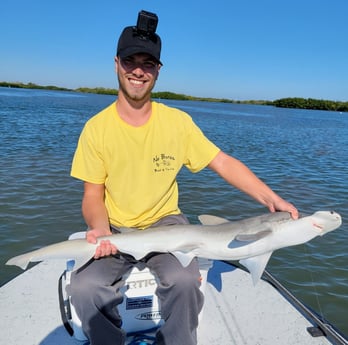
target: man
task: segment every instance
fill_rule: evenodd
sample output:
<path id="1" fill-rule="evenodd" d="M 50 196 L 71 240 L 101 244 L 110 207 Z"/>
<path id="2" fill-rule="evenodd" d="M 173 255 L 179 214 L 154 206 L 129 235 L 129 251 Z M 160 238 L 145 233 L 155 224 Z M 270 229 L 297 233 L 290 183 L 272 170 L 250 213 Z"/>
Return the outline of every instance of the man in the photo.
<path id="1" fill-rule="evenodd" d="M 295 207 L 281 198 L 252 173 L 243 163 L 223 152 L 207 139 L 186 113 L 151 101 L 151 93 L 159 74 L 162 64 L 160 60 L 161 40 L 151 27 L 147 31 L 140 27 L 138 22 L 138 27 L 126 27 L 119 38 L 115 63 L 119 84 L 118 100 L 88 121 L 82 131 L 72 165 L 72 176 L 84 180 L 84 194 L 82 204 L 82 212 L 89 229 L 86 236 L 88 242 L 96 243 L 98 237 L 108 235 L 124 227 L 143 229 L 152 226 L 189 223 L 178 207 L 178 191 L 176 177 L 183 164 L 194 173 L 208 166 L 229 183 L 252 197 L 272 211 L 289 211 L 295 219 L 299 216 Z M 133 267 L 135 259 L 121 254 L 109 241 L 103 241 L 96 250 L 94 260 L 72 277 L 71 291 L 72 301 L 82 322 L 83 329 L 92 345 L 109 345 L 124 344 L 125 335 L 121 328 L 122 322 L 116 306 L 123 301 L 119 289 L 123 275 Z M 198 266 L 195 260 L 186 268 L 182 267 L 175 257 L 170 254 L 152 253 L 143 260 L 159 280 L 156 292 L 160 301 L 162 318 L 166 321 L 157 333 L 156 344 L 177 345 L 187 345 L 196 344 L 196 329 L 198 325 L 198 316 L 203 304 L 203 297 L 200 291 L 200 276 Z"/>

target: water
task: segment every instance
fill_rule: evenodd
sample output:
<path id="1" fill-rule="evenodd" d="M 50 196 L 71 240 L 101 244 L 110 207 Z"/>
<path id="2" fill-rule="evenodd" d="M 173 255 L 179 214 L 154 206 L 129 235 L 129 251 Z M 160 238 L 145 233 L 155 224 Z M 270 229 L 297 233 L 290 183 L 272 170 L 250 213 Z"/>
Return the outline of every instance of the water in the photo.
<path id="1" fill-rule="evenodd" d="M 206 134 L 225 151 L 244 161 L 253 171 L 283 197 L 292 202 L 303 212 L 310 213 L 320 210 L 335 210 L 343 216 L 343 224 L 341 228 L 307 244 L 280 250 L 274 253 L 267 269 L 295 295 L 347 334 L 348 286 L 347 249 L 348 231 L 346 221 L 348 214 L 347 188 L 348 184 L 348 113 L 284 109 L 262 106 L 198 102 L 163 101 L 189 112 Z M 113 101 L 114 96 L 80 94 L 54 91 L 9 89 L 0 88 L 0 252 L 0 286 L 22 272 L 19 268 L 3 265 L 10 257 L 52 243 L 65 240 L 70 233 L 86 229 L 80 211 L 83 184 L 69 176 L 71 161 L 80 132 L 86 120 Z M 192 222 L 197 222 L 196 216 L 203 213 L 212 214 L 234 220 L 260 214 L 266 212 L 265 208 L 231 187 L 207 169 L 197 174 L 191 174 L 184 168 L 178 177 L 181 191 L 180 206 Z"/>

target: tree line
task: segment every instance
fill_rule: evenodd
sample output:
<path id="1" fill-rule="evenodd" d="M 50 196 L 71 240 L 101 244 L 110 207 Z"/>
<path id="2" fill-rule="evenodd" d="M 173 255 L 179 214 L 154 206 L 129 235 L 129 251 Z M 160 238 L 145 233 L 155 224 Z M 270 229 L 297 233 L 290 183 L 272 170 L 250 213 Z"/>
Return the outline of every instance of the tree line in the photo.
<path id="1" fill-rule="evenodd" d="M 282 98 L 274 101 L 260 100 L 256 100 L 238 101 L 229 99 L 225 99 L 188 96 L 189 95 L 179 94 L 167 91 L 160 92 L 152 92 L 152 99 L 158 99 L 200 101 L 246 104 L 269 105 L 278 107 L 320 110 L 336 111 L 343 112 L 348 112 L 348 102 L 342 102 L 318 99 L 293 97 L 295 98 Z M 90 93 L 110 95 L 118 95 L 118 89 L 113 89 L 100 87 L 94 88 L 81 87 L 76 89 L 71 89 L 54 86 L 43 86 L 32 83 L 27 84 L 16 82 L 0 82 L 0 87 L 11 87 L 18 88 L 39 89 L 56 90 L 65 91 L 72 91 L 86 93 Z"/>
<path id="2" fill-rule="evenodd" d="M 272 102 L 274 106 L 278 107 L 307 109 L 322 110 L 335 111 L 344 112 L 348 112 L 348 102 L 340 102 L 320 99 L 304 98 L 282 98 Z"/>
<path id="3" fill-rule="evenodd" d="M 0 87 L 10 87 L 14 88 L 33 89 L 43 89 L 47 90 L 64 91 L 73 91 L 73 90 L 61 87 L 59 87 L 51 85 L 43 86 L 35 84 L 30 82 L 26 84 L 19 82 L 6 82 L 2 81 L 4 82 L 0 82 Z"/>

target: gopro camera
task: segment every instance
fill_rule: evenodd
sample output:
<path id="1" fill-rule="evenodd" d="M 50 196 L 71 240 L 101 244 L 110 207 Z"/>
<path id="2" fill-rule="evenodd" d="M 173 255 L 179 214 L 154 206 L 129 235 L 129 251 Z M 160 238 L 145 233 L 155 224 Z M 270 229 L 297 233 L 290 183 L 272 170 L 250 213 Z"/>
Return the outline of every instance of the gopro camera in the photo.
<path id="1" fill-rule="evenodd" d="M 139 12 L 138 17 L 136 29 L 138 34 L 142 36 L 152 38 L 150 37 L 154 35 L 155 34 L 158 22 L 158 17 L 156 14 L 142 10 L 142 11 Z"/>

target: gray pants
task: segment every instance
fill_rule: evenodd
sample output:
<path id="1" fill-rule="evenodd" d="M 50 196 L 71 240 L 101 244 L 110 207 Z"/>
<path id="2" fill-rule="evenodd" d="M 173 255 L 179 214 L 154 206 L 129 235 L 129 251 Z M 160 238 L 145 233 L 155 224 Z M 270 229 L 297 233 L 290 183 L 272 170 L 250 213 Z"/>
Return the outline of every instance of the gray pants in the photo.
<path id="1" fill-rule="evenodd" d="M 117 306 L 123 302 L 123 295 L 119 290 L 123 284 L 122 278 L 136 263 L 135 259 L 117 255 L 96 260 L 92 260 L 89 264 L 72 275 L 69 290 L 73 304 L 82 323 L 83 329 L 90 341 L 91 345 L 124 345 L 126 334 L 121 328 L 122 319 L 117 310 Z M 145 264 L 157 276 L 158 285 L 156 292 L 160 302 L 162 318 L 165 322 L 156 334 L 156 345 L 193 345 L 197 344 L 196 330 L 198 325 L 198 315 L 203 305 L 203 295 L 200 290 L 200 274 L 197 260 L 193 260 L 185 269 L 173 255 L 160 253 L 150 256 L 144 260 Z M 180 224 L 189 223 L 183 215 L 165 217 L 153 226 Z"/>

